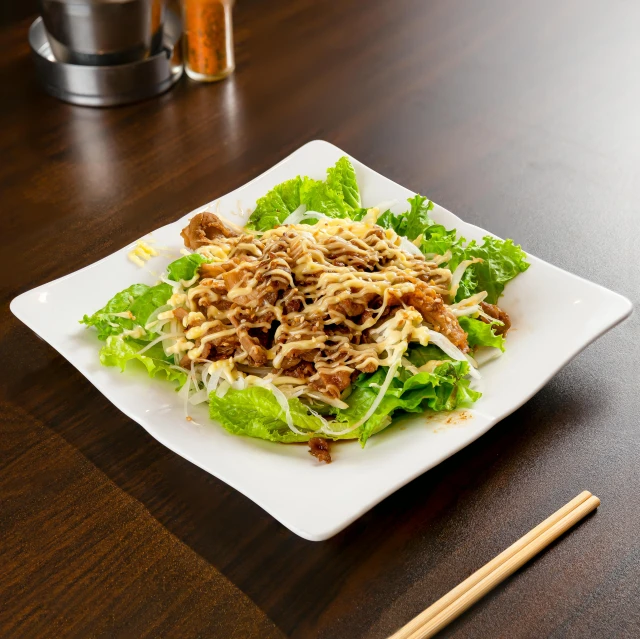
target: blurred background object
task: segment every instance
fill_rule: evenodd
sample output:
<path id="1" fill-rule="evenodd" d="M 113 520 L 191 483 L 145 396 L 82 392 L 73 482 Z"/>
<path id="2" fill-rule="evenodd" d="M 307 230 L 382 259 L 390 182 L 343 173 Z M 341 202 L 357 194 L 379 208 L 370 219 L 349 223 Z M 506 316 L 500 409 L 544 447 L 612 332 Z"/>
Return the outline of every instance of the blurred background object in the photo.
<path id="1" fill-rule="evenodd" d="M 166 0 L 40 0 L 41 11 L 52 53 L 57 60 L 70 64 L 97 65 L 115 65 L 136 62 L 159 52 L 162 44 Z"/>
<path id="2" fill-rule="evenodd" d="M 113 106 L 141 100 L 160 94 L 172 87 L 182 75 L 181 44 L 182 24 L 179 14 L 166 8 L 166 0 L 126 0 L 122 3 L 111 0 L 77 0 L 73 3 L 66 0 L 42 0 L 43 16 L 33 23 L 29 31 L 29 41 L 39 80 L 48 93 L 64 101 L 86 106 Z M 52 36 L 48 28 L 51 23 L 56 34 Z M 162 36 L 159 45 L 154 44 L 158 34 Z M 123 22 L 119 25 L 116 15 L 121 16 Z M 60 47 L 60 37 L 65 41 Z"/>
<path id="3" fill-rule="evenodd" d="M 190 78 L 202 82 L 213 82 L 227 77 L 235 69 L 232 18 L 233 0 L 37 0 L 42 16 L 33 23 L 29 32 L 29 40 L 39 79 L 48 93 L 62 100 L 86 106 L 111 106 L 141 100 L 164 92 L 176 83 L 185 67 Z"/>
<path id="4" fill-rule="evenodd" d="M 233 72 L 235 68 L 232 19 L 232 11 L 234 0 L 183 0 L 184 42 L 184 57 L 186 73 L 193 80 L 204 82 L 209 82 L 223 79 Z"/>

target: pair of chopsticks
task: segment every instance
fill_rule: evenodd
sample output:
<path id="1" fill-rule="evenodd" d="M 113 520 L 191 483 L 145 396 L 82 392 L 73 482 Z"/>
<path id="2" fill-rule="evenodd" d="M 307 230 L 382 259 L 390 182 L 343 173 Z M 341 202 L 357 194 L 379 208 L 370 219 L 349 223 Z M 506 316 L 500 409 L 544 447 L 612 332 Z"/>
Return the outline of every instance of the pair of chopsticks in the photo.
<path id="1" fill-rule="evenodd" d="M 584 491 L 553 514 L 476 572 L 413 619 L 388 639 L 425 639 L 432 637 L 484 596 L 496 586 L 515 572 L 542 550 L 600 505 L 600 500 L 588 491 Z"/>

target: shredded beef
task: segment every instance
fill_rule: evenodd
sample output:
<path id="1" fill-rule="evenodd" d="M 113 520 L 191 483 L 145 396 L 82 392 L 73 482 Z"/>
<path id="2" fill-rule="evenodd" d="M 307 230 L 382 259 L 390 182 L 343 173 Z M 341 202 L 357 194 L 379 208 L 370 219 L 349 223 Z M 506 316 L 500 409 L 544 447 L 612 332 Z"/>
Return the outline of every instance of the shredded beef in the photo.
<path id="1" fill-rule="evenodd" d="M 317 437 L 309 439 L 309 453 L 316 458 L 320 462 L 331 463 L 330 444 L 329 440 Z"/>
<path id="2" fill-rule="evenodd" d="M 178 307 L 173 310 L 173 314 L 175 318 L 181 321 L 188 315 L 188 311 L 182 307 Z"/>
<path id="3" fill-rule="evenodd" d="M 328 396 L 334 398 L 339 398 L 341 394 L 351 383 L 351 372 L 344 370 L 327 372 L 321 371 L 318 372 L 319 379 L 315 380 L 310 383 L 311 387 Z"/>
<path id="4" fill-rule="evenodd" d="M 205 343 L 210 345 L 210 351 L 204 356 L 214 361 L 215 361 L 232 357 L 240 346 L 240 342 L 237 334 L 232 335 L 227 335 L 213 339 Z"/>
<path id="5" fill-rule="evenodd" d="M 468 352 L 469 348 L 467 340 L 467 335 L 460 325 L 456 317 L 450 309 L 446 306 L 441 298 L 430 288 L 421 282 L 415 291 L 407 295 L 406 300 L 407 304 L 413 306 L 423 317 L 425 321 L 433 325 L 434 329 L 445 336 L 464 353 Z"/>
<path id="6" fill-rule="evenodd" d="M 237 236 L 238 234 L 224 225 L 218 217 L 212 213 L 207 212 L 203 212 L 194 216 L 190 221 L 189 225 L 183 229 L 181 233 L 186 247 L 194 250 L 204 245 L 211 244 L 214 239 L 221 237 L 229 238 Z"/>
<path id="7" fill-rule="evenodd" d="M 194 313 L 188 327 L 207 325 L 202 335 L 194 340 L 197 348 L 206 337 L 200 357 L 213 361 L 234 357 L 242 364 L 262 368 L 278 363 L 272 373 L 304 380 L 309 388 L 330 398 L 338 398 L 361 372 L 372 373 L 377 369 L 383 351 L 372 342 L 381 338 L 377 328 L 398 312 L 398 307 L 413 307 L 430 327 L 444 335 L 463 352 L 468 352 L 467 336 L 450 308 L 443 300 L 449 289 L 451 274 L 418 256 L 398 254 L 397 238 L 376 226 L 360 234 L 351 231 L 349 226 L 337 227 L 318 239 L 313 230 L 277 229 L 261 234 L 240 235 L 226 226 L 212 212 L 195 215 L 182 233 L 187 247 L 193 249 L 207 245 L 219 246 L 228 259 L 201 265 L 199 272 L 200 280 L 189 294 L 188 307 Z M 493 308 L 505 325 L 504 332 L 508 329 L 508 316 L 495 306 L 482 305 Z M 189 311 L 174 309 L 174 316 L 183 321 Z M 230 333 L 216 338 L 215 333 Z"/>
<path id="8" fill-rule="evenodd" d="M 240 327 L 237 332 L 240 343 L 242 347 L 248 354 L 254 365 L 258 367 L 264 366 L 267 362 L 267 354 L 265 348 L 260 344 L 258 339 L 249 335 L 247 329 Z"/>
<path id="9" fill-rule="evenodd" d="M 315 368 L 311 362 L 303 361 L 299 361 L 297 364 L 289 368 L 285 368 L 283 371 L 283 374 L 290 377 L 294 377 L 300 379 L 304 379 L 310 377 L 315 374 Z"/>
<path id="10" fill-rule="evenodd" d="M 488 315 L 501 322 L 502 322 L 502 325 L 495 325 L 493 329 L 494 333 L 498 335 L 506 335 L 511 326 L 510 316 L 496 305 L 483 302 L 480 305 L 482 310 Z M 490 323 L 484 317 L 479 318 L 486 323 Z"/>

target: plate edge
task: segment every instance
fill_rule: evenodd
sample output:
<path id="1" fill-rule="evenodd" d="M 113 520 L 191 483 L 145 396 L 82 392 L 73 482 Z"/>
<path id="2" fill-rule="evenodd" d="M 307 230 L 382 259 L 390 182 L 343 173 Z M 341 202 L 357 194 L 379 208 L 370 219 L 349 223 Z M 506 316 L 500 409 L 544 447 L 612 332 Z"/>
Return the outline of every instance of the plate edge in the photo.
<path id="1" fill-rule="evenodd" d="M 271 516 L 295 534 L 310 541 L 324 541 L 334 536 L 346 528 L 376 505 L 419 476 L 427 472 L 475 441 L 486 433 L 497 423 L 517 410 L 534 396 L 554 376 L 575 357 L 601 336 L 625 320 L 633 311 L 633 303 L 625 296 L 604 286 L 529 254 L 537 261 L 550 267 L 564 275 L 569 275 L 592 287 L 597 287 L 603 293 L 618 298 L 621 306 L 616 316 L 612 318 L 587 341 L 568 355 L 557 368 L 541 381 L 528 396 L 499 418 L 492 417 L 487 426 L 475 435 L 428 467 L 419 470 L 369 502 L 344 522 L 320 532 L 313 532 L 285 522 L 262 504 L 228 481 L 214 475 L 251 500 Z M 289 161 L 304 148 L 320 144 L 331 148 L 347 156 L 376 175 L 406 190 L 410 190 L 377 172 L 328 141 L 317 139 L 306 143 L 262 173 L 235 189 L 152 231 L 155 232 L 207 207 L 219 199 L 231 195 L 267 175 L 283 164 Z M 21 303 L 25 297 L 44 287 L 64 280 L 86 269 L 92 268 L 104 260 L 126 250 L 130 243 L 106 256 L 73 272 L 30 289 L 12 299 L 9 305 L 12 314 L 29 328 L 33 330 L 22 314 Z M 97 386 L 90 379 L 86 379 L 124 414 L 144 428 L 145 427 L 114 402 Z M 206 472 L 213 474 L 188 457 L 176 452 L 183 457 Z M 163 441 L 152 435 L 154 439 L 170 450 L 175 451 Z M 445 210 L 466 225 L 474 226 L 458 217 L 455 213 Z M 36 333 L 58 352 L 57 348 L 43 335 Z M 73 362 L 67 360 L 77 370 L 84 375 Z M 479 227 L 475 227 L 486 233 L 491 233 Z"/>

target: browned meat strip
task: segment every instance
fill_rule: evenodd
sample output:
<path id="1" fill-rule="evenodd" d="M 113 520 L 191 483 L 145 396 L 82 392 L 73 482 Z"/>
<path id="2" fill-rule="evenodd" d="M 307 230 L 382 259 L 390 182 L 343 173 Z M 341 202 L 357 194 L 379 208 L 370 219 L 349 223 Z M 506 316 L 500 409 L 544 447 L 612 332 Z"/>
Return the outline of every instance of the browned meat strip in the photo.
<path id="1" fill-rule="evenodd" d="M 319 379 L 312 381 L 310 386 L 322 393 L 334 398 L 339 398 L 341 394 L 351 383 L 351 372 L 343 370 L 328 372 L 318 372 Z"/>
<path id="2" fill-rule="evenodd" d="M 365 312 L 366 308 L 367 308 L 366 303 L 360 303 L 352 299 L 346 299 L 330 307 L 329 310 L 340 314 L 346 317 L 354 317 L 360 315 Z"/>
<path id="3" fill-rule="evenodd" d="M 373 361 L 367 361 L 367 362 L 363 364 L 358 366 L 358 374 L 359 372 L 368 373 L 372 373 L 376 371 L 378 367 L 377 363 Z"/>
<path id="4" fill-rule="evenodd" d="M 233 310 L 227 314 L 227 318 L 228 318 L 235 328 L 238 328 L 244 323 L 252 321 L 255 317 L 255 314 L 236 305 L 233 305 Z"/>
<path id="5" fill-rule="evenodd" d="M 287 299 L 285 299 L 283 305 L 285 314 L 291 313 L 298 312 L 302 309 L 303 303 L 301 297 L 293 295 L 289 295 Z"/>
<path id="6" fill-rule="evenodd" d="M 419 256 L 400 252 L 395 235 L 378 227 L 331 226 L 328 230 L 281 228 L 261 234 L 237 234 L 211 213 L 203 213 L 194 217 L 182 234 L 189 249 L 211 244 L 220 247 L 228 259 L 200 266 L 198 287 L 191 290 L 183 308 L 175 310 L 175 316 L 185 323 L 188 311 L 192 311 L 190 326 L 203 325 L 202 335 L 194 341 L 198 347 L 205 341 L 202 357 L 214 361 L 235 356 L 242 365 L 269 367 L 275 363 L 274 374 L 297 378 L 328 398 L 338 398 L 359 374 L 375 372 L 380 363 L 380 348 L 370 344 L 381 338 L 375 327 L 405 308 L 413 307 L 427 325 L 445 336 L 463 352 L 469 351 L 467 336 L 450 307 L 446 303 L 452 273 Z M 505 322 L 504 333 L 509 328 L 508 316 L 495 306 L 483 305 L 486 313 Z M 220 333 L 230 334 L 207 342 Z"/>
<path id="7" fill-rule="evenodd" d="M 511 326 L 510 316 L 496 305 L 483 302 L 480 305 L 482 310 L 488 315 L 502 322 L 504 325 L 495 325 L 493 329 L 494 333 L 498 335 L 506 335 Z M 480 319 L 485 322 L 489 323 L 486 319 L 481 317 Z"/>
<path id="8" fill-rule="evenodd" d="M 244 268 L 234 268 L 234 269 L 226 272 L 221 276 L 227 291 L 231 291 L 234 287 L 243 287 L 251 275 L 248 269 Z"/>
<path id="9" fill-rule="evenodd" d="M 366 243 L 371 246 L 375 246 L 379 240 L 384 239 L 385 235 L 384 231 L 381 227 L 376 225 L 371 228 L 367 234 L 365 238 Z"/>
<path id="10" fill-rule="evenodd" d="M 205 263 L 200 265 L 199 269 L 199 273 L 202 278 L 215 278 L 224 273 L 236 267 L 239 261 L 235 256 L 234 258 L 225 262 L 210 263 L 210 264 Z"/>
<path id="11" fill-rule="evenodd" d="M 249 330 L 249 334 L 256 339 L 257 339 L 259 344 L 265 348 L 268 348 L 271 340 L 267 329 L 253 328 Z M 267 323 L 270 324 L 273 319 L 267 316 Z"/>
<path id="12" fill-rule="evenodd" d="M 212 349 L 212 345 L 211 342 L 205 342 L 201 353 L 200 358 L 204 359 L 208 358 L 210 354 Z"/>
<path id="13" fill-rule="evenodd" d="M 359 270 L 368 271 L 373 270 L 376 263 L 372 257 L 363 257 L 358 255 L 354 255 L 347 252 L 332 259 L 332 262 L 337 265 L 341 265 L 350 266 Z"/>
<path id="14" fill-rule="evenodd" d="M 282 374 L 290 377 L 294 377 L 300 379 L 304 379 L 310 377 L 315 374 L 315 370 L 313 364 L 307 361 L 299 361 L 295 366 L 282 370 Z M 273 371 L 276 372 L 281 372 L 279 371 Z"/>
<path id="15" fill-rule="evenodd" d="M 200 326 L 205 320 L 200 317 L 196 316 L 191 318 L 190 319 L 185 327 L 188 328 L 192 328 L 198 326 Z"/>
<path id="16" fill-rule="evenodd" d="M 265 365 L 267 361 L 267 354 L 265 349 L 260 344 L 257 338 L 250 336 L 247 330 L 241 327 L 242 328 L 238 328 L 237 334 L 242 347 L 249 356 L 255 366 L 260 367 Z"/>
<path id="17" fill-rule="evenodd" d="M 197 359 L 207 359 L 212 349 L 211 342 L 206 342 L 203 346 L 202 352 Z M 191 368 L 192 361 L 186 353 L 185 354 L 180 361 L 179 365 L 184 368 L 189 369 Z M 200 346 L 200 342 L 198 339 L 196 342 L 196 346 Z"/>
<path id="18" fill-rule="evenodd" d="M 180 321 L 181 321 L 188 315 L 188 311 L 183 308 L 179 307 L 174 309 L 173 312 L 174 317 Z"/>
<path id="19" fill-rule="evenodd" d="M 299 355 L 298 357 L 299 352 L 294 349 L 291 353 L 283 358 L 281 366 L 282 369 L 291 369 L 297 366 L 301 361 Z"/>
<path id="20" fill-rule="evenodd" d="M 316 437 L 310 439 L 308 443 L 309 445 L 309 453 L 313 456 L 317 458 L 319 462 L 331 463 L 330 446 L 330 442 L 322 438 Z"/>
<path id="21" fill-rule="evenodd" d="M 330 308 L 332 310 L 342 314 L 346 317 L 352 317 L 360 315 L 366 310 L 366 304 L 362 304 L 350 299 L 346 299 Z"/>
<path id="22" fill-rule="evenodd" d="M 368 293 L 370 294 L 361 295 L 348 298 L 341 301 L 336 304 L 329 307 L 329 312 L 336 312 L 348 317 L 353 317 L 361 315 L 366 312 L 370 302 L 375 298 L 378 297 L 375 293 Z"/>
<path id="23" fill-rule="evenodd" d="M 274 289 L 280 291 L 290 288 L 292 280 L 290 268 L 285 258 L 276 256 L 272 251 L 269 255 L 264 257 L 260 263 L 257 270 L 257 279 L 259 283 L 266 283 Z"/>
<path id="24" fill-rule="evenodd" d="M 415 291 L 407 295 L 405 299 L 406 303 L 414 307 L 423 317 L 425 321 L 432 325 L 434 329 L 444 335 L 456 346 L 464 353 L 468 352 L 469 348 L 467 340 L 467 335 L 460 325 L 457 319 L 453 313 L 444 303 L 434 290 L 425 285 L 420 282 Z"/>
<path id="25" fill-rule="evenodd" d="M 203 356 L 212 360 L 215 361 L 232 357 L 240 346 L 238 335 L 226 335 L 207 342 L 205 343 L 205 349 L 203 349 Z M 210 351 L 206 351 L 207 346 L 206 345 L 210 345 Z"/>
<path id="26" fill-rule="evenodd" d="M 338 324 L 334 324 L 324 328 L 324 332 L 328 337 L 327 343 L 331 344 L 337 341 L 340 336 L 344 336 L 348 337 L 351 344 L 357 345 L 361 343 L 362 339 L 362 334 L 358 333 L 354 333 L 346 326 Z M 356 321 L 362 323 L 361 319 Z"/>
<path id="27" fill-rule="evenodd" d="M 201 246 L 209 244 L 217 238 L 222 237 L 228 238 L 237 236 L 238 234 L 224 225 L 218 217 L 212 213 L 206 212 L 202 212 L 193 217 L 190 221 L 189 225 L 183 229 L 181 233 L 186 247 L 195 250 Z"/>
<path id="28" fill-rule="evenodd" d="M 226 270 L 225 267 L 229 265 L 227 261 L 226 263 L 201 264 L 199 268 L 199 273 L 202 278 L 215 278 L 222 274 Z"/>
<path id="29" fill-rule="evenodd" d="M 350 266 L 358 270 L 369 271 L 374 269 L 379 260 L 377 253 L 374 251 L 369 251 L 366 243 L 359 241 L 348 240 L 338 235 L 334 235 L 326 244 L 328 250 L 327 257 L 333 264 L 339 265 Z"/>

